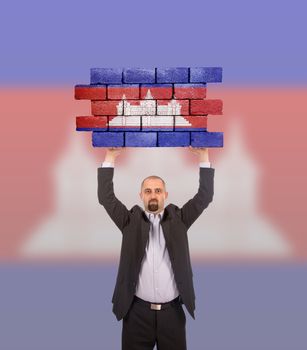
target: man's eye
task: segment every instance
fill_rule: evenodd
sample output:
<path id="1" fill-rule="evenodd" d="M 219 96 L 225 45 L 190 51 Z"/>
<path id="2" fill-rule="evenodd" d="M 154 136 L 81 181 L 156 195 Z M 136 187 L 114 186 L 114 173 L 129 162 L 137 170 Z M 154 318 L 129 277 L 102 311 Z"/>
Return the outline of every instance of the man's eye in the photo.
<path id="1" fill-rule="evenodd" d="M 159 189 L 157 189 L 156 192 L 159 193 L 162 191 Z"/>

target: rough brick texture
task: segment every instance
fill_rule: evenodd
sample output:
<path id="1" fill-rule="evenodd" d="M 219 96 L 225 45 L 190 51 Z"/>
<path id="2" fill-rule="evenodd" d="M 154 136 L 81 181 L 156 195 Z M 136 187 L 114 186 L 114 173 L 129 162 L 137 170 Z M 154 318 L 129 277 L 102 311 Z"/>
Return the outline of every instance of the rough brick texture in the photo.
<path id="1" fill-rule="evenodd" d="M 123 147 L 124 145 L 124 132 L 98 132 L 94 131 L 92 135 L 92 145 L 95 147 Z"/>
<path id="2" fill-rule="evenodd" d="M 221 132 L 191 132 L 191 146 L 194 147 L 223 147 L 223 133 Z"/>
<path id="3" fill-rule="evenodd" d="M 75 88 L 75 99 L 96 100 L 105 100 L 106 98 L 106 86 L 104 85 L 76 85 Z"/>
<path id="4" fill-rule="evenodd" d="M 92 131 L 96 130 L 105 131 L 107 130 L 108 122 L 107 117 L 84 116 L 79 116 L 77 117 L 76 118 L 76 130 L 79 131 Z"/>
<path id="5" fill-rule="evenodd" d="M 157 145 L 157 133 L 155 132 L 126 132 L 125 135 L 125 146 L 128 147 L 156 147 Z"/>
<path id="6" fill-rule="evenodd" d="M 157 83 L 188 83 L 189 81 L 189 68 L 185 67 L 176 67 L 172 68 L 157 68 L 157 72 L 156 75 L 157 79 Z"/>
<path id="7" fill-rule="evenodd" d="M 221 82 L 222 80 L 222 68 L 220 67 L 199 67 L 197 68 L 190 68 L 190 82 L 193 83 L 214 83 Z"/>
<path id="8" fill-rule="evenodd" d="M 122 69 L 120 68 L 92 68 L 91 71 L 91 84 L 107 84 L 122 83 Z"/>
<path id="9" fill-rule="evenodd" d="M 174 98 L 177 99 L 202 99 L 206 98 L 206 84 L 174 84 Z"/>
<path id="10" fill-rule="evenodd" d="M 128 68 L 123 70 L 123 82 L 126 83 L 155 83 L 155 69 L 133 68 Z"/>
<path id="11" fill-rule="evenodd" d="M 189 146 L 190 144 L 190 133 L 188 132 L 159 132 L 158 135 L 158 146 L 161 147 L 182 147 Z"/>

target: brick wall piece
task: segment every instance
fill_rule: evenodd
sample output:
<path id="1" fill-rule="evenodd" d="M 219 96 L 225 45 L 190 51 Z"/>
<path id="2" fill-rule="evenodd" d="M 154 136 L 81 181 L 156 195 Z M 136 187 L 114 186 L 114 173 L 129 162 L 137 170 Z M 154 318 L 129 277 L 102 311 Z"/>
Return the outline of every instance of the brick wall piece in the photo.
<path id="1" fill-rule="evenodd" d="M 206 84 L 174 84 L 174 98 L 177 99 L 202 99 L 206 98 L 206 93 L 207 89 L 206 88 Z"/>
<path id="2" fill-rule="evenodd" d="M 126 132 L 125 135 L 125 147 L 156 147 L 157 145 L 157 133 L 155 132 Z"/>
<path id="3" fill-rule="evenodd" d="M 111 84 L 122 83 L 122 68 L 91 68 L 90 73 L 90 77 L 91 84 Z"/>
<path id="4" fill-rule="evenodd" d="M 124 115 L 136 115 L 140 116 L 145 115 L 155 115 L 156 113 L 156 100 L 142 100 L 136 101 L 138 100 L 125 100 L 123 101 Z"/>
<path id="5" fill-rule="evenodd" d="M 189 100 L 173 100 L 169 101 L 165 100 L 157 100 L 157 115 L 188 115 L 190 114 L 189 107 Z"/>
<path id="6" fill-rule="evenodd" d="M 92 134 L 92 145 L 95 147 L 123 147 L 124 145 L 124 132 L 99 132 L 94 131 Z"/>
<path id="7" fill-rule="evenodd" d="M 185 67 L 173 67 L 171 68 L 158 68 L 156 69 L 157 73 L 157 83 L 188 83 L 189 81 L 189 68 Z"/>
<path id="8" fill-rule="evenodd" d="M 158 135 L 158 146 L 161 147 L 185 147 L 190 145 L 190 133 L 188 132 L 159 132 Z"/>
<path id="9" fill-rule="evenodd" d="M 191 132 L 191 146 L 194 147 L 223 147 L 223 132 Z"/>
<path id="10" fill-rule="evenodd" d="M 91 104 L 91 113 L 94 115 L 122 115 L 123 113 L 123 101 L 113 100 L 108 100 L 106 101 L 92 101 Z"/>
<path id="11" fill-rule="evenodd" d="M 222 67 L 197 67 L 195 68 L 190 68 L 190 82 L 193 83 L 209 83 L 214 82 L 212 83 L 222 82 Z"/>
<path id="12" fill-rule="evenodd" d="M 150 69 L 140 68 L 128 68 L 123 70 L 123 82 L 126 83 L 155 83 L 155 68 Z"/>
<path id="13" fill-rule="evenodd" d="M 109 116 L 108 119 L 109 131 L 140 131 L 141 129 L 141 117 L 139 116 L 127 116 L 129 117 L 123 116 Z"/>
<path id="14" fill-rule="evenodd" d="M 190 111 L 192 115 L 204 115 L 208 114 L 215 115 L 221 115 L 222 113 L 223 108 L 223 104 L 222 100 L 216 99 L 209 99 L 207 100 L 190 100 Z"/>
<path id="15" fill-rule="evenodd" d="M 175 127 L 175 131 L 202 131 L 206 131 L 207 129 L 207 121 L 208 117 L 206 116 L 176 116 L 174 117 Z M 188 122 L 193 125 L 188 126 L 184 124 L 186 124 L 186 122 L 187 122 Z"/>
<path id="16" fill-rule="evenodd" d="M 139 85 L 137 84 L 123 84 L 119 85 L 108 85 L 107 90 L 107 98 L 113 100 L 113 99 L 117 100 L 121 100 L 124 95 L 126 99 L 139 99 L 140 97 Z"/>
<path id="17" fill-rule="evenodd" d="M 173 131 L 174 129 L 174 117 L 172 116 L 142 116 L 142 131 Z"/>
<path id="18" fill-rule="evenodd" d="M 84 116 L 77 116 L 76 119 L 76 130 L 79 131 L 95 131 L 93 130 L 100 131 L 106 131 L 108 127 L 108 122 L 107 117 Z"/>
<path id="19" fill-rule="evenodd" d="M 76 85 L 74 90 L 75 94 L 74 95 L 75 99 L 80 100 L 105 100 L 106 98 L 106 86 L 104 85 Z"/>
<path id="20" fill-rule="evenodd" d="M 148 97 L 147 92 L 148 94 L 148 90 L 150 90 L 150 93 L 153 99 L 172 99 L 173 95 L 173 85 L 171 84 L 141 84 L 140 89 L 140 97 L 141 99 L 145 99 L 145 97 Z"/>

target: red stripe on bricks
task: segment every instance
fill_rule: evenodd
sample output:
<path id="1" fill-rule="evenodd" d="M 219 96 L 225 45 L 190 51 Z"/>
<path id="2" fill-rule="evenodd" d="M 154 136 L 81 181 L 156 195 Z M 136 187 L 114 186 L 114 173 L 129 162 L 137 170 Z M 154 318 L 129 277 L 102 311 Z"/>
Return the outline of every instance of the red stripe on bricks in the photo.
<path id="1" fill-rule="evenodd" d="M 189 100 L 173 100 L 169 101 L 165 100 L 157 100 L 157 115 L 189 115 Z"/>
<path id="2" fill-rule="evenodd" d="M 123 101 L 110 100 L 108 101 L 93 101 L 91 102 L 91 106 L 92 114 L 95 115 L 122 115 L 123 113 Z"/>
<path id="3" fill-rule="evenodd" d="M 202 99 L 206 98 L 206 92 L 207 90 L 205 86 L 191 87 L 183 87 L 182 85 L 178 86 L 175 83 L 174 88 L 174 98 L 177 99 Z"/>
<path id="4" fill-rule="evenodd" d="M 76 118 L 76 127 L 79 128 L 106 128 L 107 126 L 107 117 L 103 117 L 87 116 L 79 116 L 77 117 Z"/>
<path id="5" fill-rule="evenodd" d="M 106 98 L 106 88 L 105 86 L 99 87 L 81 87 L 76 86 L 75 89 L 75 99 L 95 100 L 105 100 Z"/>
<path id="6" fill-rule="evenodd" d="M 191 105 L 191 114 L 194 115 L 203 115 L 205 114 L 220 115 L 222 114 L 223 104 L 222 100 L 216 99 L 218 100 L 192 100 L 190 101 Z"/>
<path id="7" fill-rule="evenodd" d="M 113 85 L 115 86 L 110 85 L 107 89 L 107 93 L 108 99 L 115 99 L 119 100 L 123 98 L 123 96 L 127 99 L 139 99 L 139 95 L 140 95 L 139 91 L 139 87 L 138 85 L 132 86 L 125 86 L 127 87 Z"/>
<path id="8" fill-rule="evenodd" d="M 151 95 L 151 98 L 154 99 L 172 99 L 173 91 L 173 90 L 172 86 L 162 87 L 155 87 L 151 86 L 151 87 L 141 85 L 140 91 L 140 95 L 141 99 L 145 99 L 147 97 Z"/>

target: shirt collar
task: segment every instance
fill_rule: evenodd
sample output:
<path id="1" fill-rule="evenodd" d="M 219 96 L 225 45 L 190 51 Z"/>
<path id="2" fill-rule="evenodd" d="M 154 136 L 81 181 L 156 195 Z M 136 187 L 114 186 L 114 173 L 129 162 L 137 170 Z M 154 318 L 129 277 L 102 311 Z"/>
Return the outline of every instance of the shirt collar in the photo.
<path id="1" fill-rule="evenodd" d="M 149 212 L 145 210 L 144 210 L 146 215 L 148 218 L 149 219 L 150 214 L 154 214 L 150 212 Z M 162 216 L 159 217 L 161 218 L 159 219 L 162 219 L 164 212 L 164 208 L 162 211 L 157 214 Z M 155 215 L 157 215 L 156 213 Z"/>

